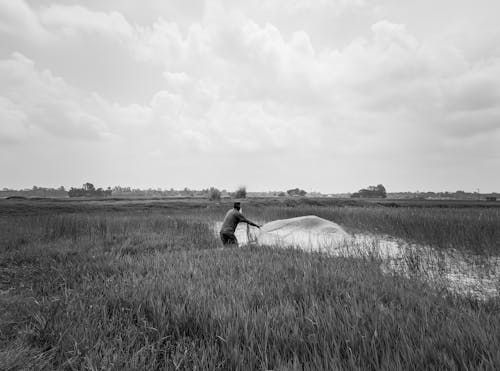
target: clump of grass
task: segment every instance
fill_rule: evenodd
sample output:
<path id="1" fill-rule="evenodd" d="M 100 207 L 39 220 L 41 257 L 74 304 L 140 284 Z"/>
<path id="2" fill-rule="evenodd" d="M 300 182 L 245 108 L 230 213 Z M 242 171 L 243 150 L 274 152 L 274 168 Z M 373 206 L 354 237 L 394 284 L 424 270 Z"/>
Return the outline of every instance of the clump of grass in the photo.
<path id="1" fill-rule="evenodd" d="M 3 238 L 2 244 L 4 250 L 15 250 L 22 245 L 36 242 L 45 243 L 64 240 L 74 243 L 81 242 L 91 242 L 103 244 L 109 247 L 119 246 L 129 251 L 138 253 L 142 250 L 173 249 L 182 249 L 215 248 L 219 246 L 213 236 L 210 226 L 204 221 L 198 220 L 188 220 L 185 215 L 175 217 L 159 214 L 122 214 L 112 215 L 99 213 L 97 214 L 67 214 L 48 216 L 32 216 L 12 218 L 11 228 L 6 225 L 0 231 Z"/>

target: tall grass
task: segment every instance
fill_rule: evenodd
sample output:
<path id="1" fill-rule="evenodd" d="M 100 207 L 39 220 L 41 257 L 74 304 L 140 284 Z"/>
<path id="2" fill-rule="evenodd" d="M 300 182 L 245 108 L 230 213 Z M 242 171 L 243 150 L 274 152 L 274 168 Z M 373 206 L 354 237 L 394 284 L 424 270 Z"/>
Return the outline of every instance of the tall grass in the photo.
<path id="1" fill-rule="evenodd" d="M 0 369 L 186 369 L 229 370 L 248 369 L 498 369 L 500 365 L 500 301 L 495 299 L 485 302 L 438 294 L 423 283 L 380 273 L 379 262 L 366 259 L 334 258 L 292 250 L 249 247 L 238 249 L 219 249 L 219 244 L 208 224 L 188 211 L 182 216 L 170 217 L 158 214 L 114 214 L 18 217 L 1 221 L 0 278 Z"/>
<path id="2" fill-rule="evenodd" d="M 500 254 L 500 208 L 480 202 L 464 202 L 440 201 L 436 204 L 432 202 L 392 202 L 379 204 L 364 201 L 324 199 L 320 200 L 311 199 L 259 200 L 248 199 L 244 203 L 243 208 L 248 216 L 259 221 L 269 221 L 283 218 L 313 214 L 338 223 L 353 232 L 368 232 L 390 235 L 417 243 L 445 249 L 449 248 L 481 254 Z M 5 202 L 0 205 L 0 225 L 3 216 L 8 215 L 11 221 L 15 214 L 22 219 L 27 215 L 39 216 L 43 218 L 56 214 L 63 215 L 84 215 L 105 217 L 132 216 L 163 215 L 183 219 L 187 214 L 191 220 L 198 220 L 202 222 L 220 220 L 231 205 L 229 201 L 215 203 L 202 200 L 156 200 L 108 201 L 96 202 L 71 201 Z"/>
<path id="3" fill-rule="evenodd" d="M 247 207 L 247 211 L 257 218 L 268 221 L 278 219 L 307 215 L 316 215 L 335 222 L 354 232 L 369 232 L 389 235 L 420 244 L 430 245 L 437 248 L 453 248 L 459 250 L 473 252 L 477 254 L 500 254 L 500 208 L 422 208 L 352 207 L 319 207 L 299 205 L 295 207 L 276 206 L 265 208 Z"/>

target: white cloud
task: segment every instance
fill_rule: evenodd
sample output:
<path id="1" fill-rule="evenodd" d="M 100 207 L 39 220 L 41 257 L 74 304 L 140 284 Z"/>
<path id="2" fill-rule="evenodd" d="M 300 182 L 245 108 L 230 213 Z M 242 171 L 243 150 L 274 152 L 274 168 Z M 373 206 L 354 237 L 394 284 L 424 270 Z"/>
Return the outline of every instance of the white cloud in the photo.
<path id="1" fill-rule="evenodd" d="M 72 36 L 76 31 L 85 32 L 91 34 L 115 38 L 118 41 L 126 41 L 132 37 L 133 32 L 133 28 L 123 16 L 123 15 L 117 12 L 112 12 L 108 13 L 92 11 L 82 6 L 76 6 L 52 5 L 40 11 L 40 20 L 44 26 L 51 29 L 56 34 L 68 36 Z"/>
<path id="2" fill-rule="evenodd" d="M 497 138 L 500 118 L 500 55 L 489 49 L 488 55 L 467 53 L 445 37 L 430 40 L 417 37 L 406 25 L 382 19 L 364 26 L 367 31 L 340 46 L 314 42 L 313 32 L 298 26 L 287 30 L 272 22 L 279 7 L 290 13 L 315 18 L 329 9 L 335 9 L 335 18 L 347 12 L 366 11 L 372 5 L 368 1 L 295 2 L 264 3 L 269 18 L 252 19 L 263 12 L 246 10 L 249 4 L 209 3 L 195 21 L 184 25 L 159 17 L 151 24 L 139 24 L 117 11 L 95 11 L 83 6 L 50 4 L 35 10 L 22 2 L 4 18 L 0 18 L 0 34 L 12 34 L 12 25 L 25 24 L 33 30 L 31 38 L 38 32 L 48 41 L 43 63 L 23 49 L 0 61 L 0 118 L 3 122 L 0 135 L 5 142 L 14 143 L 34 129 L 70 140 L 102 141 L 118 152 L 124 151 L 159 162 L 174 154 L 192 158 L 199 155 L 216 159 L 232 156 L 236 162 L 251 155 L 261 158 L 279 156 L 295 164 L 304 155 L 343 163 L 347 169 L 350 157 L 366 157 L 368 162 L 397 156 L 402 163 L 418 158 L 423 149 L 438 156 L 442 148 L 465 148 L 472 161 L 496 150 L 491 140 L 481 142 L 480 137 Z M 108 90 L 110 71 L 126 66 L 118 77 L 135 82 L 128 91 L 138 85 L 158 86 L 144 99 L 124 103 L 118 88 Z M 69 54 L 83 45 L 90 48 L 86 61 L 67 58 L 90 76 L 92 89 L 65 69 L 64 53 L 54 53 L 61 49 Z M 149 71 L 161 71 L 142 81 L 134 75 Z M 474 154 L 477 143 L 481 143 L 482 154 Z M 121 59 L 105 59 L 119 52 Z M 380 167 L 388 169 L 387 162 L 380 161 Z"/>
<path id="3" fill-rule="evenodd" d="M 27 116 L 15 106 L 11 100 L 0 96 L 0 121 L 3 125 L 0 125 L 0 143 L 5 144 L 14 144 L 19 142 L 26 136 L 27 130 L 26 126 L 27 120 Z"/>
<path id="4" fill-rule="evenodd" d="M 14 37 L 20 37 L 24 39 L 28 39 L 33 40 L 38 43 L 44 43 L 50 40 L 51 36 L 41 24 L 40 24 L 38 16 L 34 10 L 26 4 L 25 0 L 17 0 L 13 1 L 0 1 L 0 32 L 9 34 Z"/>
<path id="5" fill-rule="evenodd" d="M 62 79 L 53 75 L 49 70 L 39 71 L 35 68 L 34 62 L 19 53 L 14 53 L 10 59 L 0 61 L 0 93 L 3 98 L 9 100 L 13 108 L 18 111 L 18 115 L 23 117 L 27 125 L 37 127 L 55 135 L 70 136 L 79 138 L 98 139 L 106 130 L 106 123 L 86 112 L 81 102 L 83 96 L 69 85 Z"/>

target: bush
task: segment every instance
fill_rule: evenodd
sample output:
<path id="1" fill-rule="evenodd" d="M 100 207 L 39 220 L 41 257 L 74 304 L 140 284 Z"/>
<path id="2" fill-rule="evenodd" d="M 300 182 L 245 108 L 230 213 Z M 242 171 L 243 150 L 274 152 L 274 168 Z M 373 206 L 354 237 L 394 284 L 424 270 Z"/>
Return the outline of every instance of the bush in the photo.
<path id="1" fill-rule="evenodd" d="M 221 198 L 221 193 L 217 188 L 211 187 L 208 192 L 208 197 L 210 201 L 219 201 Z"/>
<path id="2" fill-rule="evenodd" d="M 247 194 L 246 187 L 244 186 L 240 187 L 239 187 L 234 194 L 234 198 L 246 198 Z"/>
<path id="3" fill-rule="evenodd" d="M 384 186 L 380 184 L 376 186 L 369 186 L 368 188 L 359 190 L 359 191 L 351 195 L 351 198 L 358 198 L 362 197 L 369 198 L 386 198 L 387 196 L 386 190 Z"/>
<path id="4" fill-rule="evenodd" d="M 68 192 L 68 196 L 71 197 L 107 197 L 112 195 L 112 190 L 108 187 L 107 191 L 102 189 L 103 188 L 98 188 L 96 189 L 93 184 L 89 183 L 85 183 L 82 188 L 77 188 L 71 187 L 71 188 Z"/>
<path id="5" fill-rule="evenodd" d="M 304 196 L 308 193 L 302 189 L 296 188 L 294 189 L 287 190 L 288 195 L 293 196 Z"/>

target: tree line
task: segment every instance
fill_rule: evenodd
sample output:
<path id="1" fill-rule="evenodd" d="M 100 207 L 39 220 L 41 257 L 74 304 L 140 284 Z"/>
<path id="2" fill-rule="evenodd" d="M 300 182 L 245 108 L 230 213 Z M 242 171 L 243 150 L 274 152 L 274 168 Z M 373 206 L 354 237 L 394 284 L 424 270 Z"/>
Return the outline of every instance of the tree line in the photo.
<path id="1" fill-rule="evenodd" d="M 94 185 L 87 182 L 80 188 L 76 188 L 72 187 L 68 192 L 68 197 L 108 197 L 112 195 L 112 191 L 109 186 L 105 191 L 101 188 L 96 189 Z"/>
<path id="2" fill-rule="evenodd" d="M 366 188 L 361 189 L 357 192 L 352 194 L 351 197 L 354 198 L 385 198 L 387 197 L 387 193 L 385 187 L 381 184 L 376 185 L 378 186 L 370 186 Z"/>

